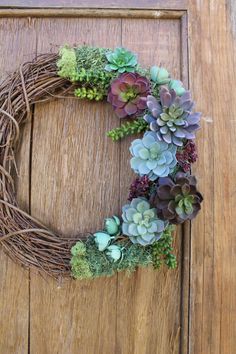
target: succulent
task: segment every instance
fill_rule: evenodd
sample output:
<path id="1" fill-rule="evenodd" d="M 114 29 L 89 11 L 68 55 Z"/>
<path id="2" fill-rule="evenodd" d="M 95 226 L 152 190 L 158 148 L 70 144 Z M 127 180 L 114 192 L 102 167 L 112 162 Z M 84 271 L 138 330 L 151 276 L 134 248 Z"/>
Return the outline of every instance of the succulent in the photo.
<path id="1" fill-rule="evenodd" d="M 159 217 L 163 219 L 168 221 L 173 224 L 177 224 L 182 223 L 186 220 L 190 220 L 194 218 L 197 214 L 201 208 L 200 204 L 203 199 L 202 195 L 197 191 L 196 186 L 196 178 L 193 176 L 186 176 L 183 172 L 178 172 L 174 181 L 169 177 L 163 178 L 159 178 L 157 187 L 155 195 L 150 200 L 151 204 L 157 208 L 157 213 Z"/>
<path id="2" fill-rule="evenodd" d="M 122 215 L 123 221 L 122 228 L 123 234 L 128 236 L 130 238 L 131 242 L 140 244 L 144 246 L 149 245 L 158 240 L 161 236 L 165 228 L 165 223 L 157 217 L 157 211 L 155 208 L 151 208 L 149 202 L 144 198 L 134 198 L 130 203 L 123 206 L 122 211 Z"/>
<path id="3" fill-rule="evenodd" d="M 110 243 L 111 241 L 114 237 L 111 237 L 108 233 L 103 231 L 99 231 L 99 232 L 94 233 L 94 240 L 99 250 L 100 251 L 104 251 Z"/>
<path id="4" fill-rule="evenodd" d="M 190 92 L 186 91 L 181 97 L 176 94 L 175 90 L 171 89 L 170 92 L 166 87 L 162 87 L 160 91 L 160 102 L 154 96 L 148 95 L 147 100 L 147 105 L 150 112 L 143 117 L 149 124 L 152 131 L 156 132 L 157 136 L 160 141 L 164 141 L 169 144 L 172 143 L 178 146 L 183 146 L 183 139 L 191 139 L 195 138 L 195 131 L 199 129 L 199 122 L 201 114 L 199 112 L 191 113 L 194 104 L 191 99 Z"/>
<path id="5" fill-rule="evenodd" d="M 112 236 L 114 235 L 118 235 L 120 232 L 120 219 L 116 216 L 111 217 L 113 218 L 109 218 L 105 219 L 105 230 L 108 234 Z"/>
<path id="6" fill-rule="evenodd" d="M 130 151 L 133 156 L 130 161 L 132 169 L 141 176 L 147 175 L 151 181 L 155 180 L 159 177 L 163 177 L 173 172 L 175 166 L 177 162 L 175 155 L 176 153 L 176 147 L 172 144 L 168 144 L 163 141 L 159 141 L 155 133 L 149 131 L 144 134 L 144 137 L 141 139 L 137 139 L 132 142 L 130 149 Z"/>
<path id="7" fill-rule="evenodd" d="M 112 260 L 115 262 L 119 260 L 121 258 L 122 254 L 121 248 L 119 246 L 115 245 L 110 245 L 112 246 L 107 247 L 106 251 L 106 255 Z"/>
<path id="8" fill-rule="evenodd" d="M 150 83 L 147 78 L 142 76 L 137 73 L 123 73 L 116 79 L 112 81 L 108 94 L 108 102 L 112 104 L 115 112 L 119 118 L 123 118 L 129 116 L 137 116 L 141 114 L 146 108 L 146 98 L 150 91 Z"/>
<path id="9" fill-rule="evenodd" d="M 176 154 L 177 162 L 178 160 L 178 165 L 182 168 L 184 172 L 186 172 L 190 171 L 191 165 L 192 163 L 196 162 L 198 156 L 197 154 L 196 147 L 195 143 L 191 140 L 188 140 L 186 144 L 182 147 L 184 148 L 179 148 Z"/>
<path id="10" fill-rule="evenodd" d="M 150 74 L 152 81 L 153 81 L 159 85 L 163 85 L 168 83 L 170 80 L 169 74 L 167 70 L 164 68 L 159 67 L 155 66 L 152 66 L 150 70 Z"/>
<path id="11" fill-rule="evenodd" d="M 109 52 L 105 55 L 109 63 L 105 66 L 105 70 L 110 72 L 111 71 L 118 71 L 119 73 L 130 72 L 134 72 L 137 65 L 137 56 L 133 53 L 129 51 L 124 48 L 116 48 L 113 52 Z"/>
<path id="12" fill-rule="evenodd" d="M 169 89 L 173 89 L 176 93 L 178 96 L 182 96 L 186 91 L 184 87 L 183 88 L 183 83 L 179 80 L 170 80 L 168 85 L 169 87 Z"/>
<path id="13" fill-rule="evenodd" d="M 144 197 L 148 198 L 149 196 L 150 190 L 152 183 L 149 179 L 147 175 L 145 175 L 141 177 L 137 177 L 132 183 L 130 187 L 130 190 L 128 200 L 130 201 L 135 198 L 140 197 Z"/>

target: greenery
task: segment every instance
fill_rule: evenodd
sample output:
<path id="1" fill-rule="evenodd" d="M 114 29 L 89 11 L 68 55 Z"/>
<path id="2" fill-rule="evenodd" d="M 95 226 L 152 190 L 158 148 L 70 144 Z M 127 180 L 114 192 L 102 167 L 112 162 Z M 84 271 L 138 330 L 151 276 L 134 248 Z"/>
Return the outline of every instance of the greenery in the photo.
<path id="1" fill-rule="evenodd" d="M 173 241 L 173 237 L 172 234 L 174 230 L 174 226 L 173 225 L 169 225 L 165 230 L 160 240 L 156 242 L 151 246 L 151 250 L 153 265 L 154 269 L 158 269 L 161 265 L 165 264 L 166 265 L 170 268 L 176 268 L 177 265 L 176 256 L 172 253 L 173 249 L 172 245 Z"/>
<path id="2" fill-rule="evenodd" d="M 107 133 L 107 136 L 112 138 L 113 141 L 116 141 L 130 135 L 137 134 L 146 131 L 148 127 L 148 123 L 141 118 L 139 118 L 135 120 L 130 121 L 132 122 L 127 122 L 123 124 L 119 127 L 113 129 Z"/>
<path id="3" fill-rule="evenodd" d="M 102 100 L 107 94 L 108 89 L 112 80 L 117 77 L 118 73 L 105 71 L 104 68 L 107 63 L 106 55 L 109 50 L 107 49 L 84 46 L 77 48 L 72 48 L 65 46 L 60 49 L 60 58 L 57 63 L 59 69 L 58 74 L 60 76 L 68 79 L 73 82 L 76 82 L 81 86 L 75 90 L 75 95 L 80 98 L 86 98 L 90 100 Z"/>
<path id="4" fill-rule="evenodd" d="M 76 81 L 77 77 L 77 66 L 76 55 L 74 49 L 67 46 L 65 46 L 61 48 L 59 52 L 60 58 L 57 63 L 57 66 L 59 70 L 58 73 L 59 76 L 63 77 L 72 81 Z"/>
<path id="5" fill-rule="evenodd" d="M 118 261 L 115 262 L 104 252 L 99 251 L 93 236 L 92 236 L 87 239 L 86 244 L 86 255 L 77 254 L 79 255 L 72 255 L 71 262 L 71 268 L 73 277 L 77 279 L 94 278 L 102 276 L 112 276 L 116 272 L 125 270 L 129 274 L 135 271 L 138 266 L 145 267 L 152 263 L 152 256 L 150 250 L 150 248 L 131 243 L 127 240 L 119 242 L 119 245 L 122 250 L 122 258 Z"/>
<path id="6" fill-rule="evenodd" d="M 176 268 L 177 265 L 176 256 L 172 253 L 173 249 L 172 245 L 173 241 L 172 233 L 174 229 L 174 225 L 168 225 L 160 239 L 151 245 L 144 247 L 141 245 L 132 243 L 127 239 L 114 243 L 114 245 L 118 245 L 122 252 L 122 256 L 119 261 L 114 261 L 105 250 L 100 252 L 96 243 L 94 236 L 90 236 L 85 243 L 79 242 L 71 248 L 72 255 L 71 262 L 71 266 L 72 276 L 77 279 L 85 279 L 96 278 L 102 276 L 111 276 L 117 272 L 126 271 L 128 275 L 135 271 L 137 267 L 145 267 L 152 264 L 155 269 L 159 269 L 161 265 L 165 265 L 171 268 Z"/>

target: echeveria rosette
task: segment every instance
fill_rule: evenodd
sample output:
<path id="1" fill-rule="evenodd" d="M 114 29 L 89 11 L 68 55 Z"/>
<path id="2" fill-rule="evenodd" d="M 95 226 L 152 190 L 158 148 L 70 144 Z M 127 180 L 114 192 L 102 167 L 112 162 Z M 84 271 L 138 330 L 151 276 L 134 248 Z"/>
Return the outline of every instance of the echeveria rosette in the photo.
<path id="1" fill-rule="evenodd" d="M 134 198 L 130 203 L 123 206 L 122 211 L 122 217 L 123 221 L 122 226 L 122 231 L 124 235 L 128 236 L 132 243 L 136 243 L 140 244 L 144 246 L 149 245 L 160 239 L 164 230 L 166 225 L 164 221 L 159 219 L 157 216 L 157 211 L 155 208 L 151 208 L 150 203 L 144 198 Z"/>
<path id="2" fill-rule="evenodd" d="M 135 172 L 141 176 L 147 175 L 150 180 L 153 181 L 159 177 L 163 177 L 168 175 L 173 172 L 177 162 L 176 157 L 176 147 L 172 144 L 168 144 L 163 141 L 159 141 L 155 133 L 150 131 L 147 131 L 142 139 L 137 139 L 133 141 L 130 147 L 130 151 L 133 156 L 130 161 L 131 167 Z"/>
<path id="3" fill-rule="evenodd" d="M 142 76 L 137 73 L 123 73 L 116 79 L 112 81 L 108 94 L 108 102 L 112 104 L 115 112 L 119 118 L 124 118 L 128 116 L 138 116 L 142 114 L 147 107 L 146 103 L 146 99 L 150 92 L 150 83 L 147 78 Z"/>
<path id="4" fill-rule="evenodd" d="M 106 57 L 109 63 L 105 66 L 105 70 L 110 72 L 111 71 L 118 71 L 119 73 L 130 72 L 134 72 L 137 65 L 137 56 L 133 53 L 124 48 L 117 48 L 113 51 L 115 52 L 110 52 L 106 54 Z"/>
<path id="5" fill-rule="evenodd" d="M 187 220 L 192 220 L 197 214 L 201 208 L 201 203 L 203 199 L 202 195 L 197 191 L 196 184 L 197 182 L 195 176 L 187 176 L 181 172 L 177 172 L 174 182 L 170 177 L 159 178 L 157 187 L 155 195 L 151 199 L 151 204 L 157 208 L 157 213 L 160 218 L 164 220 L 168 220 L 171 224 L 178 224 L 182 223 Z"/>
<path id="6" fill-rule="evenodd" d="M 177 95 L 174 89 L 169 90 L 165 87 L 162 87 L 160 91 L 160 102 L 154 96 L 148 95 L 147 98 L 147 105 L 150 113 L 146 114 L 144 118 L 149 124 L 151 130 L 156 132 L 157 136 L 160 141 L 164 141 L 169 144 L 173 144 L 177 146 L 182 146 L 185 139 L 195 139 L 195 131 L 200 128 L 199 124 L 201 113 L 198 112 L 192 113 L 192 109 L 194 105 L 189 91 L 184 92 L 181 97 Z"/>

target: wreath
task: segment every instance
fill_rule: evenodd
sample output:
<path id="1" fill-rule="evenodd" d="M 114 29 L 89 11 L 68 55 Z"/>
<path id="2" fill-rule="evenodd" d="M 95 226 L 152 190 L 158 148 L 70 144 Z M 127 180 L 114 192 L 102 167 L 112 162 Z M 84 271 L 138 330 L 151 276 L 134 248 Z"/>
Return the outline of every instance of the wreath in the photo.
<path id="1" fill-rule="evenodd" d="M 191 173 L 191 164 L 197 160 L 196 146 L 193 140 L 198 129 L 201 114 L 193 111 L 194 103 L 191 98 L 190 92 L 185 89 L 181 81 L 171 79 L 167 69 L 155 66 L 145 70 L 139 65 L 135 54 L 124 48 L 108 49 L 83 46 L 77 48 L 65 46 L 56 54 L 42 54 L 32 61 L 24 63 L 0 85 L 0 242 L 5 252 L 15 261 L 26 267 L 35 267 L 56 278 L 63 276 L 71 276 L 77 279 L 92 278 L 111 275 L 118 271 L 125 270 L 130 273 L 140 266 L 152 265 L 155 269 L 164 264 L 171 268 L 176 267 L 176 258 L 173 252 L 173 233 L 175 225 L 194 218 L 200 209 L 203 198 L 196 188 L 196 179 Z M 25 211 L 21 210 L 17 203 L 13 177 L 16 171 L 15 152 L 20 134 L 20 128 L 30 115 L 32 105 L 59 97 L 75 95 L 79 98 L 97 101 L 107 99 L 120 119 L 131 118 L 106 134 L 114 141 L 129 135 L 141 133 L 140 137 L 133 140 L 130 147 L 130 166 L 138 176 L 131 184 L 127 204 L 123 205 L 121 217 L 113 216 L 105 219 L 103 229 L 89 234 L 69 238 L 52 231 Z"/>

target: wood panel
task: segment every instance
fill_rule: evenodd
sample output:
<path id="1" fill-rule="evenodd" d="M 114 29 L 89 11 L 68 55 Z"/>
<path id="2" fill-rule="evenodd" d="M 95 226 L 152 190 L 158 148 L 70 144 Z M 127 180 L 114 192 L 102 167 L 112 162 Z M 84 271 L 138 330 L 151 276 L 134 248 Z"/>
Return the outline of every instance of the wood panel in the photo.
<path id="1" fill-rule="evenodd" d="M 55 5 L 55 0 L 37 0 L 37 3 L 33 0 L 0 0 L 0 7 L 29 7 L 34 8 L 47 7 L 45 8 L 52 7 L 75 8 L 123 8 L 127 9 L 127 4 L 129 8 L 139 8 L 143 9 L 147 8 L 152 9 L 186 9 L 187 5 L 187 0 L 170 0 L 163 2 L 163 0 L 150 0 L 146 1 L 138 0 L 129 0 L 128 5 L 126 0 L 113 1 L 109 0 L 100 0 L 99 2 L 96 0 L 58 0 Z"/>
<path id="2" fill-rule="evenodd" d="M 155 354 L 178 353 L 180 342 L 180 275 L 181 265 L 180 263 L 178 269 L 174 271 L 169 271 L 166 269 L 154 272 L 151 268 L 140 270 L 129 279 L 123 274 L 119 274 L 118 293 L 118 321 L 117 328 L 118 334 L 117 341 L 118 353 Z M 180 61 L 181 63 L 180 22 L 175 20 L 163 21 L 149 20 L 148 22 L 144 20 L 128 20 L 124 19 L 122 22 L 122 45 L 133 50 L 139 54 L 139 59 L 143 66 L 155 65 L 161 65 L 167 68 L 171 73 L 173 77 L 180 78 L 181 74 Z M 128 149 L 133 138 L 131 137 L 122 142 L 121 149 L 121 207 L 126 200 L 130 183 L 134 176 L 130 169 L 127 153 Z M 179 256 L 181 241 L 181 232 L 176 237 L 176 242 L 175 246 L 179 261 Z"/>
<path id="3" fill-rule="evenodd" d="M 29 276 L 28 271 L 22 269 L 11 261 L 1 250 L 0 255 L 1 270 L 0 275 L 0 327 L 1 329 L 0 342 L 1 353 L 27 353 L 28 347 L 29 306 Z M 0 58 L 0 62 L 1 80 L 15 69 L 24 61 L 28 60 L 34 56 L 36 45 L 36 35 L 27 18 L 20 22 L 16 19 L 2 19 L 0 23 L 0 38 L 2 54 Z M 17 163 L 19 178 L 17 185 L 17 196 L 20 206 L 26 210 L 29 208 L 29 162 L 30 140 L 31 121 L 28 121 L 23 129 L 21 142 L 17 156 Z"/>
<path id="4" fill-rule="evenodd" d="M 112 114 L 112 108 L 103 103 L 93 103 L 70 99 L 57 101 L 35 107 L 32 164 L 32 188 L 31 193 L 32 213 L 54 228 L 69 236 L 74 233 L 91 231 L 101 228 L 105 216 L 118 212 L 119 170 L 119 147 L 106 137 L 106 132 L 119 124 L 119 120 Z M 82 282 L 68 281 L 60 286 L 50 279 L 45 281 L 37 276 L 33 276 L 31 283 L 31 352 L 39 354 L 52 353 L 75 353 L 79 352 L 84 354 L 101 353 L 115 353 L 116 319 L 116 277 Z M 47 19 L 34 21 L 38 39 L 38 53 L 50 50 L 50 43 L 57 44 L 69 43 L 86 44 L 101 46 L 111 46 L 115 43 L 120 44 L 121 20 L 73 19 Z"/>
<path id="5" fill-rule="evenodd" d="M 235 299 L 236 287 L 236 269 L 235 265 L 236 253 L 236 196 L 235 191 L 236 157 L 235 153 L 236 143 L 236 132 L 235 125 L 236 109 L 234 104 L 236 96 L 235 81 L 236 77 L 235 68 L 235 1 L 217 0 L 215 1 L 190 1 L 189 22 L 190 72 L 190 82 L 192 90 L 197 101 L 197 108 L 203 112 L 203 125 L 197 140 L 199 149 L 199 160 L 195 169 L 196 173 L 199 178 L 199 186 L 205 198 L 202 211 L 197 219 L 193 222 L 192 231 L 191 279 L 190 280 L 191 288 L 190 309 L 191 313 L 190 324 L 190 354 L 231 354 L 235 352 L 236 344 L 236 303 Z"/>

